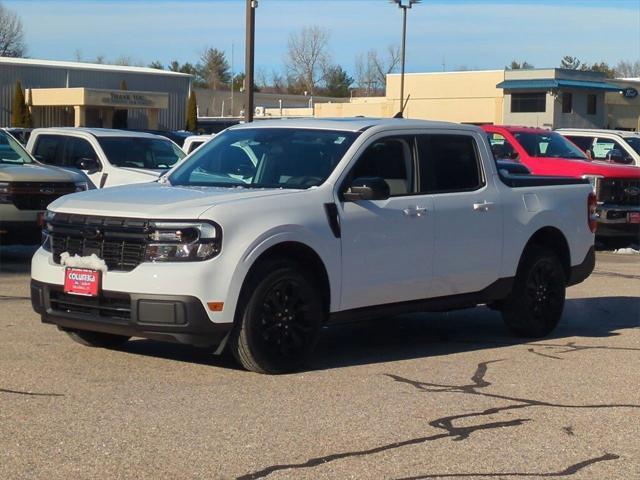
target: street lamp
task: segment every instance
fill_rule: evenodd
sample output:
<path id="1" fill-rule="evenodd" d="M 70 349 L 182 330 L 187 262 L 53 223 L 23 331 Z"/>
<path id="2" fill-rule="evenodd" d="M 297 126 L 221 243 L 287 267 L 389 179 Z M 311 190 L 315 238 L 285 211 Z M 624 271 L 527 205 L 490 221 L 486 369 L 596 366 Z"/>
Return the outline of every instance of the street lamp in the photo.
<path id="1" fill-rule="evenodd" d="M 255 19 L 255 10 L 258 6 L 258 0 L 246 0 L 246 40 L 245 73 L 245 99 L 245 122 L 252 122 L 254 114 L 254 98 L 253 94 L 254 74 Z"/>
<path id="2" fill-rule="evenodd" d="M 399 8 L 403 10 L 403 27 L 402 36 L 401 59 L 401 79 L 400 102 L 400 111 L 402 112 L 404 109 L 404 87 L 405 65 L 405 56 L 406 36 L 406 32 L 407 10 L 411 8 L 415 4 L 419 3 L 423 0 L 390 0 L 390 4 L 391 3 L 397 4 Z"/>

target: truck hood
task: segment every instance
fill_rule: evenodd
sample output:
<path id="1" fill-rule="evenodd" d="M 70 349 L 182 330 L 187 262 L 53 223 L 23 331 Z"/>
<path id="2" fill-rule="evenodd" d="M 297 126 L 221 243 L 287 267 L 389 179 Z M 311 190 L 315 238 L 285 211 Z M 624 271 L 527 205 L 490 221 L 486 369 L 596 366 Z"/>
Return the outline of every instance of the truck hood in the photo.
<path id="1" fill-rule="evenodd" d="M 266 189 L 246 189 L 238 188 L 174 186 L 156 183 L 127 185 L 83 192 L 65 196 L 60 198 L 49 205 L 49 210 L 89 215 L 159 219 L 197 219 L 200 215 L 213 206 L 247 199 L 279 195 L 292 194 L 300 190 Z"/>
<path id="2" fill-rule="evenodd" d="M 150 177 L 150 182 L 153 179 L 157 178 L 162 174 L 168 170 L 160 170 L 146 169 L 127 167 L 118 167 L 122 170 L 124 170 L 147 175 Z"/>
<path id="3" fill-rule="evenodd" d="M 531 173 L 537 174 L 570 176 L 579 177 L 583 175 L 599 175 L 608 178 L 640 178 L 640 168 L 633 166 L 618 165 L 606 162 L 550 157 L 537 157 L 531 160 L 536 160 L 543 163 L 545 168 L 545 172 L 539 172 L 534 168 Z M 553 173 L 548 172 L 553 168 Z"/>
<path id="4" fill-rule="evenodd" d="M 9 182 L 74 182 L 87 181 L 83 175 L 65 169 L 38 164 L 32 164 L 12 165 L 0 163 L 0 181 Z"/>

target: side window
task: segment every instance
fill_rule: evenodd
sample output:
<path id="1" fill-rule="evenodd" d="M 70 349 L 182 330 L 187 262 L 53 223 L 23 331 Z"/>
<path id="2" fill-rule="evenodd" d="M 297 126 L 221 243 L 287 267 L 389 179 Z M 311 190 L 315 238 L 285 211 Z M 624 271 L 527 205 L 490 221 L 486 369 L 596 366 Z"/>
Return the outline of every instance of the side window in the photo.
<path id="1" fill-rule="evenodd" d="M 478 189 L 484 184 L 481 172 L 477 150 L 474 138 L 468 135 L 450 134 L 418 135 L 418 145 L 420 172 L 420 192 L 430 193 L 460 191 L 470 191 Z"/>
<path id="2" fill-rule="evenodd" d="M 592 153 L 592 148 L 594 137 L 577 136 L 573 136 L 569 135 L 569 136 L 565 137 L 579 147 L 583 151 Z"/>
<path id="3" fill-rule="evenodd" d="M 519 156 L 516 150 L 504 136 L 498 133 L 488 133 L 487 135 L 491 148 L 491 150 L 495 160 L 518 160 Z"/>
<path id="4" fill-rule="evenodd" d="M 194 151 L 204 143 L 204 141 L 194 141 L 189 145 L 188 152 L 189 153 L 190 153 Z"/>
<path id="5" fill-rule="evenodd" d="M 33 151 L 33 154 L 35 158 L 45 164 L 61 166 L 63 165 L 62 151 L 65 141 L 65 137 L 56 135 L 39 135 L 36 139 Z"/>
<path id="6" fill-rule="evenodd" d="M 613 140 L 602 138 L 598 138 L 595 142 L 593 146 L 593 159 L 602 160 L 607 160 L 607 156 L 611 150 L 619 150 L 623 155 L 625 152 L 624 148 L 620 144 Z"/>
<path id="7" fill-rule="evenodd" d="M 413 172 L 412 137 L 390 137 L 375 141 L 369 145 L 357 162 L 350 175 L 351 179 L 362 177 L 378 177 L 384 179 L 389 186 L 391 196 L 399 196 L 414 193 L 413 182 Z"/>
<path id="8" fill-rule="evenodd" d="M 79 162 L 83 159 L 97 160 L 97 156 L 94 149 L 88 141 L 84 139 L 75 137 L 68 137 L 66 148 L 65 161 L 65 165 L 69 167 L 78 168 L 79 166 Z"/>

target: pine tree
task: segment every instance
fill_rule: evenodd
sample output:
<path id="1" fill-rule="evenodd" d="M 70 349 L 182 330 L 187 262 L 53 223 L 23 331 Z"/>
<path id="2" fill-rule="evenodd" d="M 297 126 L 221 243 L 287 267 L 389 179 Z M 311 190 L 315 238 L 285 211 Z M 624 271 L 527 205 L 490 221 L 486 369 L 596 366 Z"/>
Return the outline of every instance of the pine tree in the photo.
<path id="1" fill-rule="evenodd" d="M 25 101 L 23 115 L 23 126 L 26 128 L 32 128 L 33 126 L 33 121 L 30 109 L 29 110 L 29 105 L 31 102 L 31 90 L 29 90 L 29 96 L 25 97 Z"/>
<path id="2" fill-rule="evenodd" d="M 197 128 L 197 102 L 195 92 L 192 90 L 189 96 L 187 107 L 187 114 L 185 130 L 195 132 Z"/>
<path id="3" fill-rule="evenodd" d="M 12 105 L 12 118 L 11 123 L 13 127 L 24 127 L 25 117 L 25 99 L 23 90 L 20 81 L 17 81 L 15 87 Z"/>

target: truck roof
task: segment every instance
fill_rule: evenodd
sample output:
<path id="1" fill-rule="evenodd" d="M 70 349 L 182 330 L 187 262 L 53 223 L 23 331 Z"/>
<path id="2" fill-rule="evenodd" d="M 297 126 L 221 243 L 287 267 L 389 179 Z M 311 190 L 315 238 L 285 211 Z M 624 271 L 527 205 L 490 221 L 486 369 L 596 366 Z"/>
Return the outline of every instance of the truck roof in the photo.
<path id="1" fill-rule="evenodd" d="M 572 128 L 561 128 L 556 130 L 562 133 L 579 133 L 600 135 L 607 134 L 617 135 L 623 137 L 636 137 L 640 135 L 640 133 L 631 131 L 618 130 L 600 129 L 594 129 Z"/>
<path id="2" fill-rule="evenodd" d="M 125 137 L 148 138 L 166 138 L 159 135 L 143 132 L 124 130 L 100 128 L 74 127 L 50 127 L 48 128 L 40 128 L 34 129 L 32 135 L 40 133 L 66 134 L 73 133 L 86 133 L 98 137 Z"/>
<path id="3" fill-rule="evenodd" d="M 254 128 L 302 128 L 331 130 L 350 131 L 354 132 L 363 131 L 372 127 L 383 126 L 392 127 L 396 129 L 405 128 L 440 128 L 465 130 L 478 129 L 475 126 L 448 122 L 392 118 L 344 117 L 346 118 L 308 118 L 263 120 L 246 124 L 241 124 L 230 127 L 231 129 Z"/>

